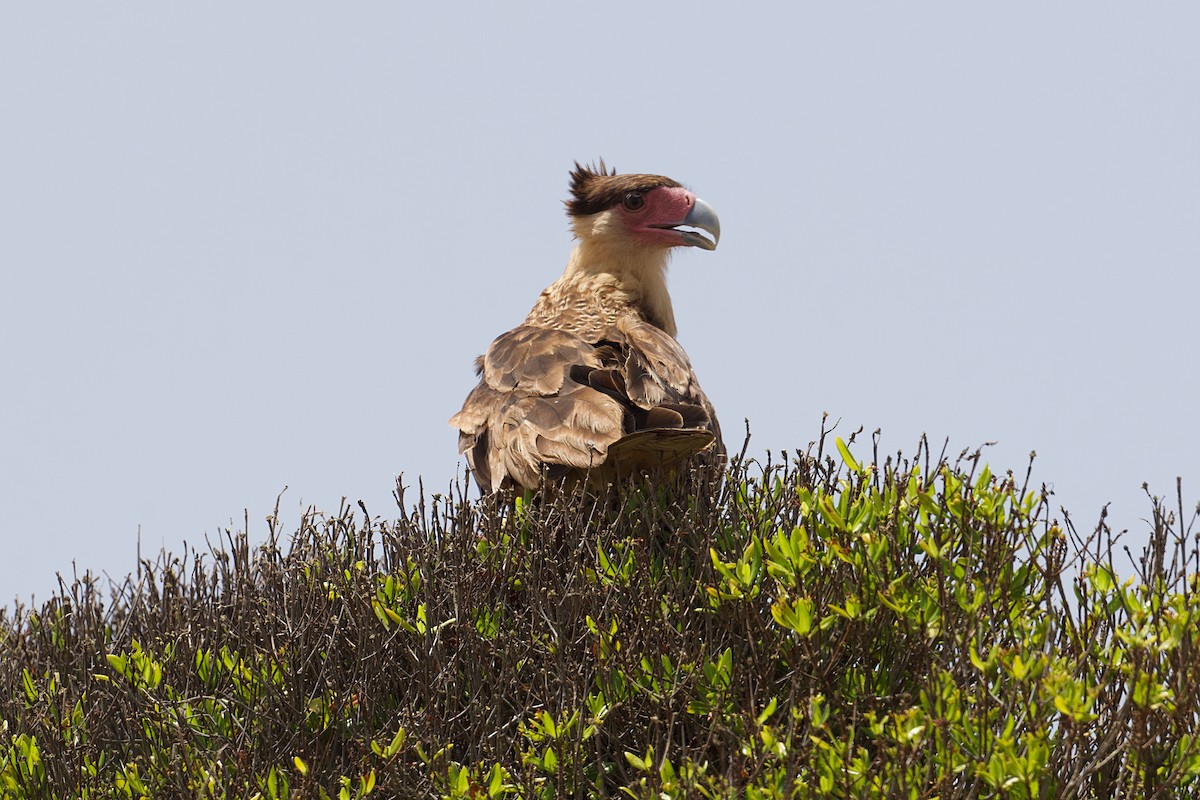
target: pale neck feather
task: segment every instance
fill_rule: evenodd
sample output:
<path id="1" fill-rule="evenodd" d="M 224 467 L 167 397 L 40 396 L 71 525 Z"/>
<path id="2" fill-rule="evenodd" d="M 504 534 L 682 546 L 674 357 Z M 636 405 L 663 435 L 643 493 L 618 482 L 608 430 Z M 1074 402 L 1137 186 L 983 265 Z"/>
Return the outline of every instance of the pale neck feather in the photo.
<path id="1" fill-rule="evenodd" d="M 670 248 L 648 247 L 632 242 L 622 236 L 583 236 L 573 251 L 561 281 L 565 283 L 610 283 L 618 291 L 627 297 L 627 302 L 641 310 L 646 319 L 674 337 L 678 331 L 667 286 L 666 271 L 671 252 Z"/>

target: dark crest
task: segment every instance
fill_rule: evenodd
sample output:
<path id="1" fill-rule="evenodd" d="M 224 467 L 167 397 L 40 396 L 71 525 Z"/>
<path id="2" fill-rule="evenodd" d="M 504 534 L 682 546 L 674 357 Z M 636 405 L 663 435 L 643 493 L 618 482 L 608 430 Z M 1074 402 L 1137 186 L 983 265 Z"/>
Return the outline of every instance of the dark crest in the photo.
<path id="1" fill-rule="evenodd" d="M 631 174 L 619 175 L 615 169 L 609 170 L 601 157 L 597 166 L 583 165 L 576 161 L 575 168 L 570 174 L 571 199 L 565 202 L 570 216 L 585 216 L 601 212 L 616 205 L 630 192 L 642 192 L 661 187 L 679 187 L 679 183 L 664 176 L 644 174 Z"/>

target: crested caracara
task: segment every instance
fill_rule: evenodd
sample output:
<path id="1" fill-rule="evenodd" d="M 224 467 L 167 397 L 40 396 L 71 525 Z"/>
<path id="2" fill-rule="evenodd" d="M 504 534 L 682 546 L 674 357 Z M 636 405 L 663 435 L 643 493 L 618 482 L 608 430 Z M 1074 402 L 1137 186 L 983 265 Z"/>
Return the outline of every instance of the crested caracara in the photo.
<path id="1" fill-rule="evenodd" d="M 587 477 L 592 481 L 610 481 L 641 470 L 675 466 L 702 451 L 720 455 L 724 450 L 714 409 L 701 389 L 684 350 L 675 339 L 676 324 L 666 282 L 667 263 L 674 247 L 690 246 L 714 250 L 720 235 L 716 211 L 674 180 L 659 175 L 608 173 L 602 160 L 598 169 L 577 164 L 572 174 L 567 211 L 577 242 L 563 275 L 543 291 L 522 325 L 496 338 L 475 364 L 481 380 L 449 422 L 460 431 L 459 443 L 483 492 L 510 486 L 534 489 L 542 478 Z"/>

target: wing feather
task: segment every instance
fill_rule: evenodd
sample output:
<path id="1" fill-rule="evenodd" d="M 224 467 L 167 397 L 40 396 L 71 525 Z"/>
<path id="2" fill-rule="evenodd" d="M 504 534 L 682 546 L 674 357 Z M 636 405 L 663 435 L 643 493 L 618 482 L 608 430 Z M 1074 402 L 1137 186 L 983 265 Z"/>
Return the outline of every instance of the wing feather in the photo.
<path id="1" fill-rule="evenodd" d="M 571 366 L 578 365 L 597 367 L 602 366 L 593 346 L 572 333 L 523 325 L 495 339 L 483 358 L 482 376 L 485 383 L 497 390 L 526 392 L 544 396 L 558 392 L 567 378 Z"/>
<path id="2" fill-rule="evenodd" d="M 599 470 L 608 480 L 633 471 L 675 464 L 706 449 L 724 453 L 714 411 L 699 386 L 685 351 L 671 335 L 631 314 L 618 320 L 592 343 L 571 332 L 525 324 L 497 338 L 477 363 L 481 379 L 451 423 L 460 430 L 460 452 L 465 453 L 480 485 L 491 492 L 511 484 L 533 489 L 543 476 Z"/>

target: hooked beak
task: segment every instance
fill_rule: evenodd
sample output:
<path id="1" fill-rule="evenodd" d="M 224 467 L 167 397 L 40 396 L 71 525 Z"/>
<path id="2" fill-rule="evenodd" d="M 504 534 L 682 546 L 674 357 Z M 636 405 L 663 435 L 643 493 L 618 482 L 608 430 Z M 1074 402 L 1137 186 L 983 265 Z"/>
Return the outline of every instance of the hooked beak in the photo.
<path id="1" fill-rule="evenodd" d="M 675 230 L 681 235 L 683 245 L 699 247 L 706 250 L 715 250 L 720 236 L 720 225 L 718 216 L 712 207 L 699 198 L 695 198 L 693 205 L 686 216 L 681 222 L 655 225 L 653 227 Z M 695 230 L 687 230 L 694 227 L 711 235 L 712 240 Z"/>

